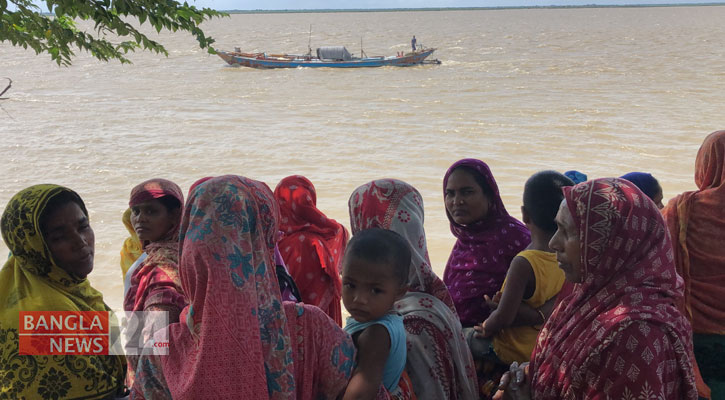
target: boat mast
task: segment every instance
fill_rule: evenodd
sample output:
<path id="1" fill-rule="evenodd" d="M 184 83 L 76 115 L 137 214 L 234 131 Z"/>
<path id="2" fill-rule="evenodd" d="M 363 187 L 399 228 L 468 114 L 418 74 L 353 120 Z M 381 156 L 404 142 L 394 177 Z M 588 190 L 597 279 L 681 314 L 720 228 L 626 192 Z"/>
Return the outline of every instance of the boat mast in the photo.
<path id="1" fill-rule="evenodd" d="M 311 40 L 312 24 L 310 24 L 309 36 L 308 43 L 308 56 L 311 57 Z"/>

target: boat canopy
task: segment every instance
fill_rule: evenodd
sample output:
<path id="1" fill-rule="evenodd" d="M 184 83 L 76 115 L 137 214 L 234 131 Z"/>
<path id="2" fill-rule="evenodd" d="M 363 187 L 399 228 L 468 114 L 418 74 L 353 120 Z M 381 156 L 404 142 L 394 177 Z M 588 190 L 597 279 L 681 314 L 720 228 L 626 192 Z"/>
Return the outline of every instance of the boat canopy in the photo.
<path id="1" fill-rule="evenodd" d="M 323 47 L 317 48 L 317 57 L 320 59 L 336 60 L 343 61 L 348 61 L 352 60 L 352 56 L 344 46 L 327 46 Z"/>

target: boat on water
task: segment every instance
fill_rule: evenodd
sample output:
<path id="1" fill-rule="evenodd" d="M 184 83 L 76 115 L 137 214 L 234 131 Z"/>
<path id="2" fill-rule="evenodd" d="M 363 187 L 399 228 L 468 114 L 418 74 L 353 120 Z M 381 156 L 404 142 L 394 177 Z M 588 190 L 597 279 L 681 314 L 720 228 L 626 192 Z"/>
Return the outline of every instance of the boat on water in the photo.
<path id="1" fill-rule="evenodd" d="M 231 52 L 217 51 L 218 56 L 231 65 L 265 69 L 273 68 L 323 67 L 334 68 L 380 67 L 387 66 L 410 66 L 422 64 L 440 64 L 440 60 L 425 60 L 437 49 L 433 48 L 422 48 L 406 53 L 402 52 L 394 56 L 367 56 L 362 51 L 362 57 L 355 57 L 343 46 L 318 47 L 315 56 L 311 51 L 306 54 L 299 55 L 289 54 L 245 53 L 238 48 Z"/>

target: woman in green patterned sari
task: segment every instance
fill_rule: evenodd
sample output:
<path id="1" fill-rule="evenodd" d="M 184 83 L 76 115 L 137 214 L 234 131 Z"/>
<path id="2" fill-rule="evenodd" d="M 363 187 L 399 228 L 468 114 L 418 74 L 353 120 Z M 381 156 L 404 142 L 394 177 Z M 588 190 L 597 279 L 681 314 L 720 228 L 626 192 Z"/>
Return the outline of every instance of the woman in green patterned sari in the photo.
<path id="1" fill-rule="evenodd" d="M 81 198 L 71 190 L 60 186 L 44 184 L 32 186 L 21 191 L 12 198 L 4 210 L 1 223 L 2 237 L 12 254 L 0 271 L 0 398 L 87 399 L 104 399 L 124 396 L 125 362 L 124 356 L 23 355 L 19 355 L 19 317 L 21 311 L 109 311 L 100 292 L 94 289 L 86 278 L 93 268 L 94 246 L 94 235 L 88 221 L 88 213 Z"/>

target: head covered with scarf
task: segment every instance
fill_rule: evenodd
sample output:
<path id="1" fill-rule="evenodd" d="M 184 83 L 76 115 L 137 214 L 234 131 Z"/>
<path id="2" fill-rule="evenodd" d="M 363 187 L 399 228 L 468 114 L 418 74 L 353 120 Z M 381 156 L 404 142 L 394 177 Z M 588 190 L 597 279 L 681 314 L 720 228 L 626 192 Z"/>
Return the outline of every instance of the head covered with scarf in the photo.
<path id="1" fill-rule="evenodd" d="M 79 206 L 87 218 L 88 213 L 81 198 L 70 189 L 58 185 L 42 184 L 29 187 L 19 192 L 9 201 L 2 216 L 2 237 L 12 254 L 0 272 L 0 386 L 0 397 L 21 398 L 103 398 L 122 393 L 126 362 L 123 356 L 19 356 L 19 311 L 109 311 L 103 300 L 102 294 L 92 287 L 87 279 L 67 272 L 57 265 L 42 232 L 41 217 L 49 213 L 47 205 L 59 196 L 66 196 Z"/>
<path id="2" fill-rule="evenodd" d="M 675 271 L 670 240 L 658 209 L 633 183 L 619 178 L 603 178 L 564 188 L 566 208 L 572 215 L 579 242 L 581 283 L 577 283 L 569 295 L 561 300 L 540 333 L 532 358 L 532 396 L 537 399 L 586 398 L 593 396 L 619 399 L 630 397 L 696 399 L 697 395 L 690 358 L 691 344 L 689 324 L 674 304 L 682 295 L 682 280 Z"/>
<path id="3" fill-rule="evenodd" d="M 273 251 L 277 230 L 277 206 L 268 187 L 263 183 L 236 176 L 222 176 L 210 179 L 196 186 L 190 194 L 183 214 L 180 239 L 181 251 L 179 267 L 183 289 L 191 304 L 182 311 L 180 322 L 169 326 L 169 355 L 162 357 L 163 373 L 173 397 L 206 399 L 238 396 L 241 392 L 252 398 L 287 399 L 294 390 L 294 383 L 291 344 L 274 271 Z"/>
<path id="4" fill-rule="evenodd" d="M 122 221 L 128 232 L 129 236 L 124 241 L 120 254 L 121 257 L 120 264 L 122 271 L 122 276 L 125 280 L 126 274 L 129 269 L 141 255 L 143 251 L 142 245 L 133 227 L 131 220 L 131 209 L 127 208 L 122 217 Z"/>
<path id="5" fill-rule="evenodd" d="M 706 137 L 697 154 L 695 165 L 695 180 L 698 190 L 685 192 L 672 199 L 663 211 L 674 245 L 676 265 L 685 282 L 685 294 L 681 307 L 692 322 L 694 333 L 725 335 L 725 307 L 722 300 L 725 296 L 725 244 L 725 131 L 716 131 Z"/>
<path id="6" fill-rule="evenodd" d="M 477 159 L 462 159 L 451 166 L 445 174 L 443 185 L 444 198 L 450 175 L 457 170 L 462 169 L 473 175 L 479 186 L 485 183 L 488 187 L 490 195 L 486 195 L 490 204 L 487 215 L 483 219 L 464 226 L 455 222 L 447 209 L 446 214 L 450 222 L 450 230 L 457 239 L 446 266 L 444 280 L 450 292 L 462 323 L 467 327 L 484 321 L 490 312 L 484 300 L 484 294 L 492 297 L 501 287 L 512 259 L 530 243 L 530 233 L 524 224 L 508 214 L 499 193 L 498 186 L 487 164 Z M 482 187 L 485 195 L 487 190 Z"/>
<path id="7" fill-rule="evenodd" d="M 279 243 L 279 251 L 300 291 L 303 302 L 318 306 L 340 325 L 342 321 L 340 300 L 341 290 L 340 265 L 348 237 L 345 228 L 333 219 L 326 217 L 316 206 L 316 192 L 312 183 L 305 176 L 293 175 L 282 179 L 275 189 L 274 194 L 280 208 L 280 229 L 284 234 Z"/>
<path id="8" fill-rule="evenodd" d="M 134 391 L 153 386 L 154 382 L 165 381 L 165 388 L 175 398 L 212 399 L 235 397 L 281 399 L 298 399 L 336 398 L 345 387 L 353 369 L 354 347 L 349 337 L 317 308 L 305 306 L 283 305 L 275 275 L 273 252 L 277 234 L 278 209 L 272 193 L 264 183 L 238 176 L 227 175 L 210 179 L 196 186 L 189 195 L 182 220 L 180 269 L 183 287 L 191 303 L 182 313 L 180 322 L 168 327 L 170 355 L 157 358 L 162 373 L 156 368 L 148 368 L 153 358 L 138 363 L 145 367 L 137 380 Z"/>
<path id="9" fill-rule="evenodd" d="M 581 183 L 587 181 L 588 178 L 587 175 L 579 171 L 575 170 L 569 170 L 565 172 L 564 171 L 564 175 L 571 179 L 575 184 Z"/>
<path id="10" fill-rule="evenodd" d="M 128 311 L 145 311 L 151 306 L 161 306 L 169 309 L 173 313 L 172 320 L 176 319 L 180 311 L 186 304 L 183 294 L 178 274 L 179 234 L 181 211 L 184 201 L 183 194 L 179 186 L 169 180 L 157 178 L 145 181 L 132 189 L 128 207 L 133 208 L 145 202 L 166 197 L 170 197 L 176 200 L 181 208 L 177 213 L 172 213 L 170 218 L 175 218 L 178 214 L 178 219 L 174 220 L 170 228 L 160 239 L 153 242 L 142 240 L 143 248 L 147 255 L 141 264 L 131 271 L 130 287 L 126 293 L 124 301 L 124 309 Z"/>
<path id="11" fill-rule="evenodd" d="M 475 375 L 472 358 L 461 333 L 461 329 L 451 297 L 443 283 L 432 270 L 428 254 L 424 226 L 424 212 L 422 196 L 414 187 L 402 181 L 393 179 L 379 179 L 358 187 L 352 194 L 348 203 L 353 234 L 365 229 L 380 228 L 391 230 L 401 235 L 409 243 L 412 257 L 408 280 L 409 292 L 395 303 L 395 310 L 403 315 L 409 351 L 406 369 L 419 399 L 435 399 L 439 398 L 458 399 L 473 398 L 477 392 Z"/>

